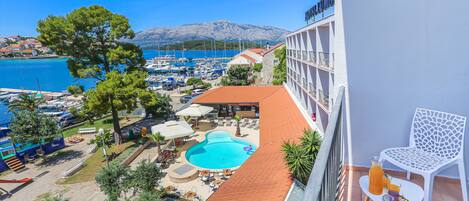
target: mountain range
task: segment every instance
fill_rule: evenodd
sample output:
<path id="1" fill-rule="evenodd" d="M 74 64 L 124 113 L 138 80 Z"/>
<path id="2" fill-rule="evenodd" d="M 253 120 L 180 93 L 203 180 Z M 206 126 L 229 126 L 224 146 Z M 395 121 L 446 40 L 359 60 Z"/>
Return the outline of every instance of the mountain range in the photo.
<path id="1" fill-rule="evenodd" d="M 168 27 L 154 28 L 138 32 L 136 34 L 134 38 L 130 40 L 126 40 L 126 42 L 130 42 L 138 45 L 142 48 L 150 48 L 187 41 L 198 40 L 207 40 L 240 41 L 255 41 L 276 42 L 284 39 L 289 32 L 289 31 L 281 28 L 270 26 L 262 26 L 247 24 L 241 24 L 235 23 L 225 20 L 219 20 L 219 21 L 200 23 L 187 24 L 174 27 Z"/>

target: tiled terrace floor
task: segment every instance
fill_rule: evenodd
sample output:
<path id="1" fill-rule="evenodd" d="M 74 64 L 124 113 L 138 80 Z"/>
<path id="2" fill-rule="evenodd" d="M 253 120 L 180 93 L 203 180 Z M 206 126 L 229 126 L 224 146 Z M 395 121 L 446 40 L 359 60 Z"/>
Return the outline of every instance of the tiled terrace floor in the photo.
<path id="1" fill-rule="evenodd" d="M 433 201 L 462 201 L 462 193 L 460 185 L 459 180 L 455 180 L 451 179 L 437 177 L 435 180 L 433 192 Z M 361 176 L 368 175 L 368 170 L 364 169 L 357 169 L 346 172 L 350 173 L 345 179 L 345 185 L 343 197 L 342 201 L 361 201 L 365 200 L 365 194 L 361 190 L 359 184 L 359 179 Z M 422 177 L 418 175 L 412 174 L 411 181 L 417 184 L 423 188 L 424 181 Z M 405 179 L 405 173 L 385 171 L 393 177 Z M 351 179 L 352 184 L 349 184 L 349 179 Z"/>

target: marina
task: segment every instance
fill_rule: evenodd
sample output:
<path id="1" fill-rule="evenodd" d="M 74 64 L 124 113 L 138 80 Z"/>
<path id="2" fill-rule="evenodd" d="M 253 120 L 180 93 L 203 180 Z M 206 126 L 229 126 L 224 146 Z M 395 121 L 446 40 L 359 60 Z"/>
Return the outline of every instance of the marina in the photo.
<path id="1" fill-rule="evenodd" d="M 66 58 L 19 60 L 0 60 L 0 74 L 13 74 L 18 76 L 8 76 L 0 79 L 0 125 L 6 125 L 10 122 L 11 115 L 7 107 L 7 103 L 16 98 L 21 93 L 27 93 L 31 94 L 39 92 L 48 99 L 57 101 L 62 97 L 68 97 L 66 91 L 67 87 L 71 85 L 80 85 L 84 86 L 85 90 L 95 86 L 96 80 L 92 79 L 77 79 L 72 77 L 69 73 L 66 63 Z M 143 50 L 144 58 L 148 60 L 145 69 L 151 74 L 147 79 L 151 90 L 172 89 L 183 86 L 186 80 L 191 77 L 197 77 L 203 79 L 214 79 L 222 75 L 230 58 L 240 52 L 235 50 L 188 50 L 184 51 L 176 50 L 172 51 L 152 50 Z M 73 100 L 70 104 L 74 105 Z M 64 101 L 68 104 L 70 101 Z"/>

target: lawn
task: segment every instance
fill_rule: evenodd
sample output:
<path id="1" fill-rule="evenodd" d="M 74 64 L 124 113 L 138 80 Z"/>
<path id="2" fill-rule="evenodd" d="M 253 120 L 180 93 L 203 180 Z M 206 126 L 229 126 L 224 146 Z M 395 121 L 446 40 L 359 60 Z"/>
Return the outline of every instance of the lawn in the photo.
<path id="1" fill-rule="evenodd" d="M 91 122 L 86 122 L 86 123 L 80 126 L 64 130 L 63 129 L 63 134 L 65 138 L 77 134 L 79 128 L 86 128 L 95 127 L 98 131 L 100 128 L 107 129 L 111 129 L 113 126 L 112 121 L 112 117 L 107 117 L 100 119 L 93 122 L 93 124 L 89 123 Z M 131 122 L 134 122 L 141 119 L 142 118 L 130 118 L 130 120 L 128 123 L 126 119 L 121 117 L 120 122 L 122 128 L 124 126 Z"/>
<path id="2" fill-rule="evenodd" d="M 98 171 L 105 167 L 106 163 L 105 158 L 103 154 L 102 149 L 99 149 L 85 161 L 85 167 L 72 176 L 67 178 L 63 180 L 60 180 L 56 183 L 61 184 L 71 184 L 85 182 L 90 181 L 94 181 L 96 175 Z M 131 141 L 124 143 L 120 145 L 114 145 L 106 152 L 110 155 L 113 152 L 119 155 L 111 161 L 111 163 L 120 163 L 132 153 L 138 146 L 135 142 Z"/>

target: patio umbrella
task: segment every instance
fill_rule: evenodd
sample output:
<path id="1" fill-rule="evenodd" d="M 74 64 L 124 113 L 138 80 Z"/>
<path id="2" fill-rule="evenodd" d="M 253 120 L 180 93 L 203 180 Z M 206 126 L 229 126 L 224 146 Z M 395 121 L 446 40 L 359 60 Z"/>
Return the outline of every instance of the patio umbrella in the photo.
<path id="1" fill-rule="evenodd" d="M 159 124 L 151 127 L 151 129 L 152 133 L 156 133 L 158 132 L 166 139 L 173 139 L 187 136 L 191 135 L 195 132 L 194 131 L 188 123 L 184 121 L 169 121 L 162 124 Z"/>
<path id="2" fill-rule="evenodd" d="M 192 105 L 176 113 L 177 116 L 185 116 L 196 117 L 200 117 L 205 115 L 209 113 L 214 109 L 213 107 L 205 106 L 197 104 L 192 104 Z"/>

